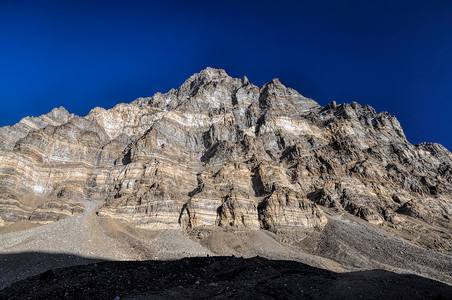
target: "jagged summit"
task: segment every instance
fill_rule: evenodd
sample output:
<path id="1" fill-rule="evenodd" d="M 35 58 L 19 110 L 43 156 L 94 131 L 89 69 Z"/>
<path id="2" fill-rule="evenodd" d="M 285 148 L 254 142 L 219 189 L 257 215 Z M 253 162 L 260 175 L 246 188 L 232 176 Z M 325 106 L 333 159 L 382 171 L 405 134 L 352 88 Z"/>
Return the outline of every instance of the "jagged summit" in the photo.
<path id="1" fill-rule="evenodd" d="M 61 108 L 41 117 L 25 119 L 13 127 L 0 127 L 0 226 L 4 231 L 47 224 L 63 219 L 69 226 L 61 237 L 54 232 L 59 226 L 42 226 L 34 230 L 57 236 L 59 242 L 49 242 L 46 237 L 33 244 L 41 251 L 53 252 L 55 245 L 70 252 L 74 243 L 88 247 L 91 255 L 101 257 L 109 250 L 107 241 L 118 234 L 113 228 L 124 228 L 125 236 L 139 229 L 173 231 L 181 237 L 192 236 L 192 240 L 164 249 L 185 249 L 176 253 L 209 254 L 216 253 L 257 254 L 262 250 L 268 256 L 285 253 L 283 257 L 343 270 L 355 267 L 370 268 L 392 265 L 396 268 L 421 273 L 450 282 L 452 243 L 452 154 L 440 145 L 430 144 L 413 145 L 408 142 L 397 119 L 387 112 L 377 113 L 372 107 L 356 103 L 330 104 L 324 107 L 274 79 L 258 88 L 245 78 L 232 78 L 223 70 L 208 68 L 186 80 L 179 88 L 128 103 L 121 103 L 111 109 L 95 108 L 85 117 L 73 115 Z M 238 245 L 223 245 L 227 251 L 214 245 L 236 230 L 243 239 Z M 93 239 L 91 231 L 82 231 L 84 221 L 100 236 L 97 248 L 86 242 Z M 3 244 L 16 251 L 27 249 L 29 244 L 5 240 Z M 408 261 L 398 250 L 403 249 L 419 259 L 406 266 Z M 256 239 L 271 248 L 252 246 Z M 133 245 L 148 245 L 142 239 Z M 82 246 L 79 255 L 87 255 Z M 248 252 L 239 252 L 250 245 Z M 368 235 L 373 243 L 366 243 Z"/>
<path id="2" fill-rule="evenodd" d="M 152 97 L 138 99 L 132 103 L 140 106 L 149 105 L 160 109 L 165 112 L 171 111 L 175 109 L 195 113 L 208 113 L 209 115 L 216 114 L 220 111 L 229 111 L 240 109 L 243 111 L 255 106 L 267 109 L 272 108 L 271 113 L 278 111 L 284 111 L 284 115 L 288 113 L 293 117 L 305 114 L 310 111 L 316 110 L 321 107 L 317 102 L 301 95 L 296 91 L 290 88 L 285 87 L 277 78 L 259 87 L 249 82 L 248 78 L 244 77 L 242 79 L 230 77 L 224 70 L 220 69 L 207 68 L 199 73 L 194 74 L 188 79 L 177 89 L 172 89 L 165 94 L 157 93 Z"/>
<path id="3" fill-rule="evenodd" d="M 204 78 L 204 79 L 212 81 L 213 80 L 218 80 L 224 78 L 230 77 L 226 72 L 224 69 L 217 69 L 210 67 L 208 67 L 203 70 L 191 76 L 190 78 Z"/>
<path id="4" fill-rule="evenodd" d="M 193 93 L 193 89 L 195 89 L 200 86 L 211 83 L 217 83 L 226 82 L 239 81 L 231 77 L 227 74 L 225 70 L 221 69 L 217 69 L 208 67 L 200 72 L 194 74 L 187 79 L 179 88 L 180 91 L 183 92 L 189 91 L 189 95 Z"/>
<path id="5" fill-rule="evenodd" d="M 223 69 L 218 69 L 210 67 L 208 67 L 197 73 L 196 73 L 189 77 L 186 81 L 187 82 L 198 81 L 210 82 L 208 81 L 220 81 L 225 79 L 228 80 L 234 79 L 232 77 L 227 74 L 227 72 Z M 245 75 L 241 80 L 243 85 L 244 84 L 249 84 L 249 80 Z"/>

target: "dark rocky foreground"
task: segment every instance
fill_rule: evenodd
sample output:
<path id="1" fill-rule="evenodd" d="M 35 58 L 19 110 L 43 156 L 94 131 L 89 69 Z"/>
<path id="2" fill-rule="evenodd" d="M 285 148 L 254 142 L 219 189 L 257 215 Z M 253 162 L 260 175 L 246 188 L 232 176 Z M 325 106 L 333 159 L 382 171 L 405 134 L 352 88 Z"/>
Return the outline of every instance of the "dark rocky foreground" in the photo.
<path id="1" fill-rule="evenodd" d="M 452 287 L 442 283 L 414 275 L 398 274 L 382 270 L 344 273 L 337 273 L 309 266 L 294 261 L 269 260 L 257 257 L 247 259 L 232 257 L 197 257 L 171 261 L 108 261 L 51 270 L 24 280 L 19 281 L 0 291 L 0 299 L 119 299 L 217 299 L 400 299 L 452 299 Z"/>

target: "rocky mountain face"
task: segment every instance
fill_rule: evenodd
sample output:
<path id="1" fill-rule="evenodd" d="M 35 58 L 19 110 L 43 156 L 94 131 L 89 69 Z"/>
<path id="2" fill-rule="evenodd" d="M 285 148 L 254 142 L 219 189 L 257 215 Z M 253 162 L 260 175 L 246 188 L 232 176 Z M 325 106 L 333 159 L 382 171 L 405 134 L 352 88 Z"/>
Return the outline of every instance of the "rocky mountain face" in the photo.
<path id="1" fill-rule="evenodd" d="M 101 198 L 106 202 L 98 214 L 123 219 L 143 228 L 168 228 L 208 226 L 259 228 L 274 230 L 291 228 L 302 229 L 322 228 L 328 222 L 321 207 L 333 207 L 357 216 L 369 222 L 397 228 L 405 226 L 408 216 L 431 225 L 449 228 L 452 211 L 452 154 L 439 144 L 421 144 L 414 146 L 408 142 L 397 119 L 386 112 L 377 114 L 373 108 L 355 103 L 337 105 L 333 102 L 324 107 L 283 85 L 276 79 L 259 88 L 245 79 L 230 78 L 224 71 L 209 68 L 190 77 L 180 88 L 148 98 L 140 98 L 129 104 L 120 104 L 109 110 L 95 108 L 85 117 L 76 116 L 60 108 L 38 118 L 26 118 L 14 126 L 1 128 L 0 182 L 2 224 L 24 219 L 40 222 L 49 222 L 83 211 L 82 205 L 73 202 L 93 198 Z M 451 245 L 442 245 L 451 251 Z"/>
<path id="2" fill-rule="evenodd" d="M 71 114 L 61 107 L 37 118 L 25 118 L 13 127 L 0 127 L 0 226 L 6 228 L 22 221 L 44 224 L 82 213 L 88 201 L 103 201 L 97 216 L 124 221 L 138 228 L 191 230 L 208 228 L 263 230 L 278 234 L 290 232 L 301 233 L 320 232 L 328 225 L 331 214 L 347 218 L 355 216 L 374 226 L 424 248 L 452 254 L 452 153 L 439 144 L 423 143 L 414 146 L 408 142 L 397 119 L 386 112 L 378 113 L 370 106 L 356 103 L 328 104 L 325 108 L 275 79 L 260 87 L 251 84 L 246 77 L 239 79 L 228 76 L 224 70 L 208 68 L 191 77 L 176 90 L 146 98 L 140 98 L 128 104 L 119 104 L 112 109 L 94 108 L 85 118 Z"/>

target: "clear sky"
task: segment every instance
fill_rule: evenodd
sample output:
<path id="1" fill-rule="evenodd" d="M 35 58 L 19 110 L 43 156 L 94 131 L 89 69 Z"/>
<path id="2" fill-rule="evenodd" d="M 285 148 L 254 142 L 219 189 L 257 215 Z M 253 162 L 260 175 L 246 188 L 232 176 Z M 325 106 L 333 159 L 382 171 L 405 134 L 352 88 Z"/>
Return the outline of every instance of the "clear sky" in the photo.
<path id="1" fill-rule="evenodd" d="M 431 0 L 389 1 L 346 0 L 330 1 L 137 1 L 42 1 L 0 0 L 0 126 L 12 125 L 25 116 L 38 116 L 63 105 L 68 111 L 84 116 L 95 106 L 110 108 L 121 102 L 129 102 L 138 97 L 152 96 L 157 91 L 164 92 L 181 85 L 186 78 L 208 66 L 225 69 L 228 74 L 234 77 L 247 76 L 251 82 L 259 86 L 276 77 L 284 84 L 324 105 L 334 100 L 338 103 L 356 101 L 362 104 L 370 104 L 378 111 L 388 111 L 399 119 L 410 143 L 437 142 L 452 150 L 452 124 L 450 120 L 452 104 L 452 1 Z"/>

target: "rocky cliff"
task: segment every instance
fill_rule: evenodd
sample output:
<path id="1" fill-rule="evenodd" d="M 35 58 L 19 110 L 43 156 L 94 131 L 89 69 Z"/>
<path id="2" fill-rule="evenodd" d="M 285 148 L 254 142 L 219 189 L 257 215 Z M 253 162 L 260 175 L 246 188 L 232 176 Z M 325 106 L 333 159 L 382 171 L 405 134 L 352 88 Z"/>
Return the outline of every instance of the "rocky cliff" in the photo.
<path id="1" fill-rule="evenodd" d="M 370 106 L 354 103 L 328 104 L 325 108 L 275 79 L 260 87 L 251 84 L 246 77 L 239 79 L 228 76 L 224 70 L 208 68 L 189 78 L 176 90 L 146 98 L 140 98 L 128 104 L 119 104 L 111 109 L 95 108 L 85 117 L 76 116 L 61 108 L 36 118 L 25 118 L 13 127 L 0 127 L 0 226 L 8 227 L 22 221 L 43 224 L 82 213 L 87 201 L 103 201 L 97 216 L 119 219 L 139 228 L 193 230 L 197 228 L 254 229 L 277 232 L 320 232 L 328 223 L 328 215 L 356 216 L 367 222 L 425 248 L 452 253 L 452 153 L 440 145 L 427 143 L 413 145 L 408 142 L 397 119 L 386 112 L 378 113 Z"/>

